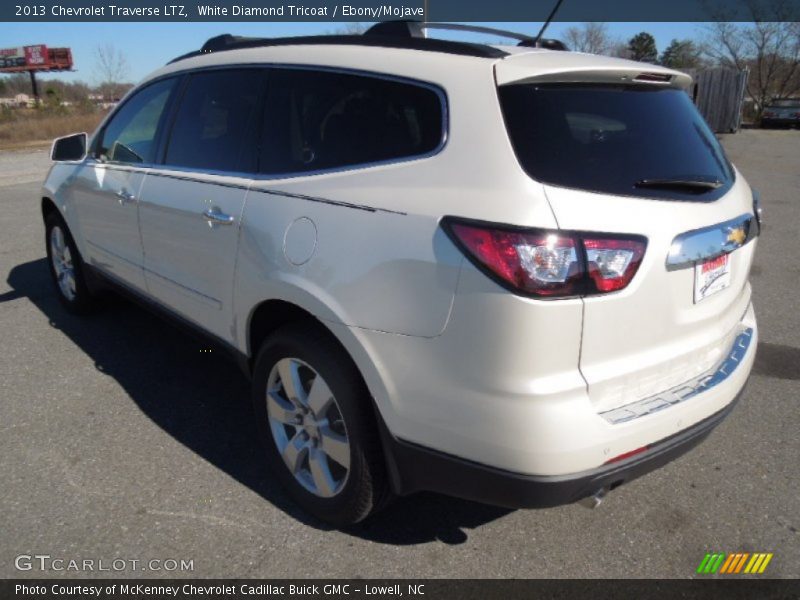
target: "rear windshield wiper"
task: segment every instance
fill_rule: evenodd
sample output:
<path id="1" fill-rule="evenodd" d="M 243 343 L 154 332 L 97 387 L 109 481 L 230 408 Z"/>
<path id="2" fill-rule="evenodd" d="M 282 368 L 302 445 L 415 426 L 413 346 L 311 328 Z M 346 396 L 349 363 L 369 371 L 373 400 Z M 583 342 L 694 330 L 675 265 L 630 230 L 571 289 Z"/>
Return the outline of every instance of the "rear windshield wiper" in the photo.
<path id="1" fill-rule="evenodd" d="M 684 190 L 691 193 L 702 193 L 719 188 L 724 184 L 720 181 L 715 179 L 668 178 L 655 178 L 651 179 L 643 179 L 636 182 L 633 187 L 642 188 L 667 189 Z"/>

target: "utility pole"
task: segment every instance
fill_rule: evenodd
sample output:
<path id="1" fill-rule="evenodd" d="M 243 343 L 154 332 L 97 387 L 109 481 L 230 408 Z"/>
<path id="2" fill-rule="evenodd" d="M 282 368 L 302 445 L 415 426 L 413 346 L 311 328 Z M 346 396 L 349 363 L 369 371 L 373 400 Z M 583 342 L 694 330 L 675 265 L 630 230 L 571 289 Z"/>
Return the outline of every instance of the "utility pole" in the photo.
<path id="1" fill-rule="evenodd" d="M 32 91 L 35 101 L 35 104 L 38 106 L 40 103 L 40 97 L 35 72 L 34 70 L 29 70 L 30 77 L 31 81 Z"/>

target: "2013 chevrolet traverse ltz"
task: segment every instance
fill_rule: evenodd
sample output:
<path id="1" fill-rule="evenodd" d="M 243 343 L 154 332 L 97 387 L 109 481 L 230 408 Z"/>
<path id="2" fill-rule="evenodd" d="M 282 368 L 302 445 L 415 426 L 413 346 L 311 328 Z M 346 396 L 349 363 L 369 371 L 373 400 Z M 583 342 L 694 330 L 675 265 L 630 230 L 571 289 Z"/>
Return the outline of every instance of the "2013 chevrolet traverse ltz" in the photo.
<path id="1" fill-rule="evenodd" d="M 659 66 L 566 51 L 555 42 L 493 46 L 417 37 L 411 23 L 383 23 L 363 35 L 273 39 L 216 38 L 154 73 L 126 96 L 92 136 L 81 134 L 57 140 L 41 200 L 50 266 L 62 304 L 78 313 L 92 308 L 102 287 L 115 286 L 205 332 L 233 353 L 251 377 L 254 409 L 271 468 L 299 504 L 322 519 L 342 525 L 363 519 L 392 496 L 426 489 L 511 507 L 544 507 L 595 497 L 665 463 L 700 441 L 729 412 L 748 378 L 754 360 L 757 332 L 748 278 L 760 225 L 760 206 L 685 92 L 691 77 Z"/>

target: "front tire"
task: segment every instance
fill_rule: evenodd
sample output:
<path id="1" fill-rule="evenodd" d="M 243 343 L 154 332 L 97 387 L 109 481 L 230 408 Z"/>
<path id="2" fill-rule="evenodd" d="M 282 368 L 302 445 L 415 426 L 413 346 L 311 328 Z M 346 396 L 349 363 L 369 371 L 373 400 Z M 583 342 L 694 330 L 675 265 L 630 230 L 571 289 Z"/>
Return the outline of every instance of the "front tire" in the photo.
<path id="1" fill-rule="evenodd" d="M 252 398 L 257 421 L 268 463 L 289 494 L 304 510 L 335 526 L 345 526 L 361 521 L 382 505 L 389 496 L 388 484 L 370 396 L 360 375 L 349 356 L 327 332 L 311 324 L 292 324 L 279 329 L 266 340 L 259 351 L 254 369 Z"/>
<path id="2" fill-rule="evenodd" d="M 87 284 L 84 265 L 74 240 L 64 220 L 58 213 L 51 212 L 45 216 L 46 246 L 48 264 L 52 280 L 59 300 L 66 309 L 75 314 L 85 314 L 93 311 L 96 307 L 96 299 Z"/>

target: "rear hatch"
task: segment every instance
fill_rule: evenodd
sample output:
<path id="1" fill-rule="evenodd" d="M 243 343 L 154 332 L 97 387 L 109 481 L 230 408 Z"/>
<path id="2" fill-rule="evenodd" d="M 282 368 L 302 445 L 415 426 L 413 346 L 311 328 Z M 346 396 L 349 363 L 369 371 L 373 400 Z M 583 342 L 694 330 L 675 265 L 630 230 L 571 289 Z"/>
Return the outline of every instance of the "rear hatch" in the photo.
<path id="1" fill-rule="evenodd" d="M 725 157 L 723 150 L 683 89 L 691 82 L 687 75 L 649 65 L 577 54 L 534 52 L 505 59 L 496 66 L 499 95 L 508 132 L 521 167 L 534 179 L 542 183 L 560 229 L 566 230 L 641 235 L 647 238 L 646 253 L 631 283 L 619 291 L 584 298 L 584 319 L 580 366 L 596 410 L 601 413 L 662 392 L 709 371 L 727 355 L 750 300 L 748 278 L 755 244 L 750 241 L 758 228 L 752 220 L 753 200 L 750 188 Z M 678 235 L 707 228 L 705 235 L 693 235 L 692 256 L 667 262 Z"/>

